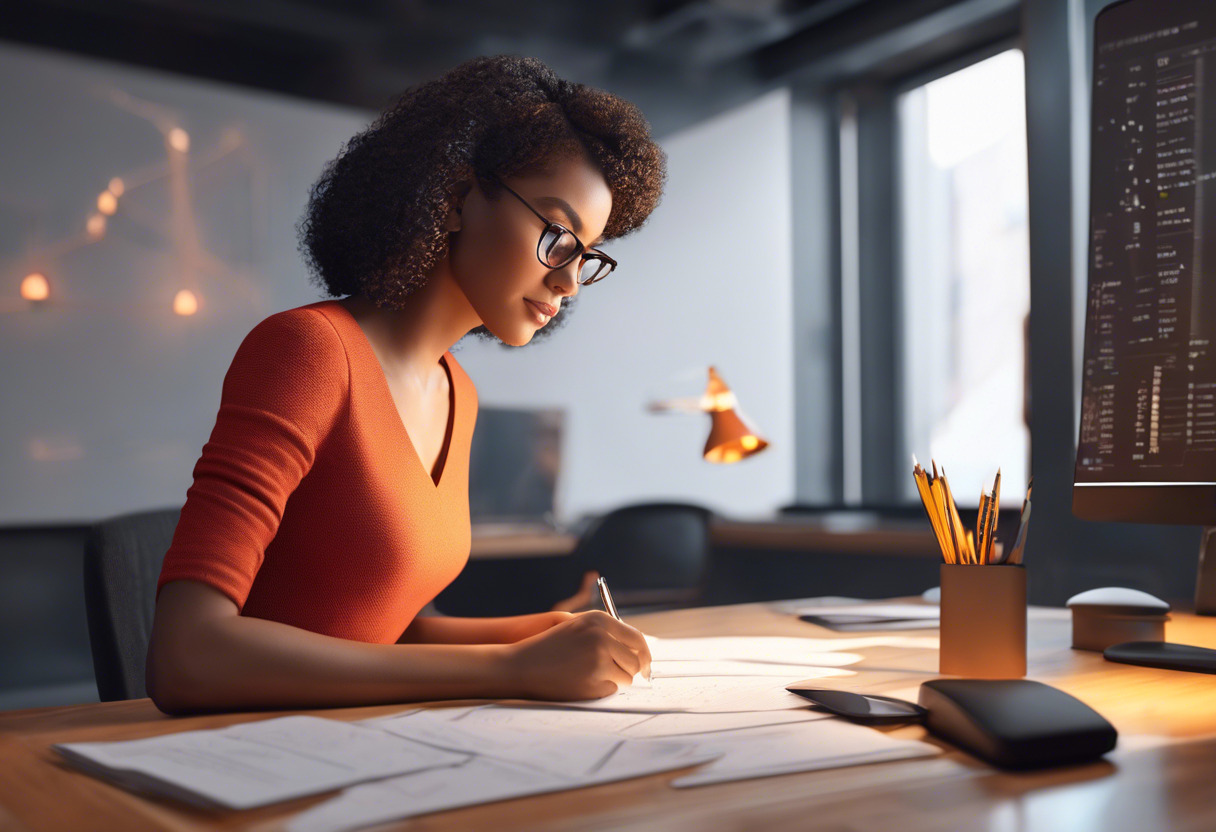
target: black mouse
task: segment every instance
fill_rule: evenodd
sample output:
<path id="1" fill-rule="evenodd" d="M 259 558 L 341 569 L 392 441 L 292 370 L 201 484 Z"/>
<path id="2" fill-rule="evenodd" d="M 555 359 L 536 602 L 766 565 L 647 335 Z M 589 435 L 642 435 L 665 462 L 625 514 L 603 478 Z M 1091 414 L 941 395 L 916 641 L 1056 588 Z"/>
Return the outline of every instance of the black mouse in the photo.
<path id="1" fill-rule="evenodd" d="M 1042 683 L 1028 680 L 993 680 L 939 679 L 923 683 L 918 697 L 920 705 L 928 710 L 924 725 L 931 733 L 997 766 L 1014 769 L 1035 768 L 1083 762 L 1098 758 L 1115 747 L 1117 736 L 1115 728 L 1097 712 L 1071 695 Z"/>

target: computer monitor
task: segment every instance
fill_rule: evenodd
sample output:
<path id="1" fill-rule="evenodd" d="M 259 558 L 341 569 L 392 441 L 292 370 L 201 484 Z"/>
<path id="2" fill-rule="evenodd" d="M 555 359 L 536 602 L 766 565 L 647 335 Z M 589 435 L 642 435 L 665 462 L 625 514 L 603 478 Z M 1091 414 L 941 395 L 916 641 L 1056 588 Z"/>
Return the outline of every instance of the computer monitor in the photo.
<path id="1" fill-rule="evenodd" d="M 1197 612 L 1216 615 L 1216 4 L 1208 0 L 1125 0 L 1102 9 L 1094 25 L 1090 175 L 1090 235 L 1080 429 L 1073 492 L 1073 514 L 1088 520 L 1205 525 L 1196 597 Z"/>
<path id="2" fill-rule="evenodd" d="M 556 527 L 557 523 L 557 491 L 560 476 L 564 411 L 560 409 L 518 409 L 482 406 L 479 410 L 470 452 L 469 495 L 471 520 L 478 524 L 501 524 Z"/>

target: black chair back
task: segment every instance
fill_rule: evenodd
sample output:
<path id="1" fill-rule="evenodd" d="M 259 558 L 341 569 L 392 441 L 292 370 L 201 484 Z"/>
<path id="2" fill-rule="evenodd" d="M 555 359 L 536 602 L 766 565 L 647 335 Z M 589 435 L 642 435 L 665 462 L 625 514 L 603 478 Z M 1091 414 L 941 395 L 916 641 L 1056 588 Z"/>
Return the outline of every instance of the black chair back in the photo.
<path id="1" fill-rule="evenodd" d="M 155 605 L 155 590 L 164 557 L 170 545 L 180 514 L 178 508 L 154 510 L 123 515 L 96 523 L 86 538 L 84 560 L 85 601 L 95 676 L 101 702 L 145 697 L 145 659 L 151 632 Z"/>
<path id="2" fill-rule="evenodd" d="M 581 537 L 573 555 L 583 569 L 594 569 L 606 578 L 618 606 L 653 607 L 680 605 L 695 602 L 703 585 L 710 550 L 709 527 L 712 512 L 705 507 L 689 503 L 662 502 L 628 505 L 614 510 L 593 521 Z"/>

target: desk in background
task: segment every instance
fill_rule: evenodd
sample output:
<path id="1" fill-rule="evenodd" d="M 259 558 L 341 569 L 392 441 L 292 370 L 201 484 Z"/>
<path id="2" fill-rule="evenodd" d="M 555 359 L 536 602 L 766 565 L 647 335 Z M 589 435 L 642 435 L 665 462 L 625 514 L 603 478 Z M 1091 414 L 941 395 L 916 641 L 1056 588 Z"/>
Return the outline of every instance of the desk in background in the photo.
<path id="1" fill-rule="evenodd" d="M 1216 676 L 1110 664 L 1098 654 L 1071 650 L 1067 611 L 1035 608 L 1029 624 L 1029 678 L 1052 684 L 1082 699 L 1107 717 L 1120 732 L 1119 746 L 1102 762 L 1038 772 L 1003 773 L 950 748 L 942 757 L 786 775 L 684 790 L 666 785 L 681 772 L 455 810 L 401 822 L 400 828 L 438 830 L 494 829 L 498 832 L 574 829 L 654 830 L 835 829 L 925 832 L 947 829 L 1094 832 L 1209 832 L 1216 827 L 1216 708 Z M 267 713 L 167 718 L 145 700 L 0 713 L 0 829 L 29 830 L 276 829 L 282 819 L 325 798 L 314 797 L 247 812 L 223 813 L 192 809 L 170 801 L 143 799 L 69 768 L 49 748 L 55 742 L 129 739 L 266 718 Z M 657 636 L 764 635 L 840 636 L 757 604 L 655 613 L 631 621 Z M 876 647 L 856 651 L 866 656 L 858 676 L 830 680 L 836 687 L 874 692 L 906 690 L 936 675 L 937 651 Z M 1170 640 L 1216 647 L 1216 620 L 1176 614 L 1165 632 Z M 351 720 L 397 712 L 409 705 L 310 711 L 321 716 Z M 896 736 L 925 739 L 920 726 L 890 728 Z"/>
<path id="2" fill-rule="evenodd" d="M 783 516 L 758 521 L 717 517 L 710 523 L 710 550 L 700 605 L 715 605 L 818 595 L 843 595 L 867 598 L 882 597 L 922 590 L 938 583 L 939 547 L 926 519 L 882 519 L 868 514 L 849 518 Z M 579 565 L 564 557 L 576 549 L 576 534 L 539 531 L 513 531 L 508 527 L 475 527 L 469 566 L 436 600 L 436 607 L 446 614 L 461 616 L 520 614 L 546 608 L 577 591 L 582 574 Z"/>

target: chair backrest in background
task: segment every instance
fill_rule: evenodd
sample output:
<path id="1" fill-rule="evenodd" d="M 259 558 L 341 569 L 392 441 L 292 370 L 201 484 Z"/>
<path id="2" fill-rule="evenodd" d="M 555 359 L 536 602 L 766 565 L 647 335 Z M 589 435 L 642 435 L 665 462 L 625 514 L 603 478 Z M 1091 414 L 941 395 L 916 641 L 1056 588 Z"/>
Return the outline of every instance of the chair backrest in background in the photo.
<path id="1" fill-rule="evenodd" d="M 605 577 L 619 606 L 689 603 L 695 599 L 701 588 L 709 555 L 709 523 L 713 513 L 705 507 L 687 503 L 665 502 L 628 505 L 611 511 L 594 521 L 582 535 L 574 553 L 582 568 L 595 570 Z"/>
<path id="2" fill-rule="evenodd" d="M 155 607 L 155 587 L 180 514 L 180 509 L 160 509 L 117 516 L 95 524 L 86 539 L 84 559 L 85 600 L 94 668 L 100 700 L 105 701 L 146 697 L 144 667 Z"/>

